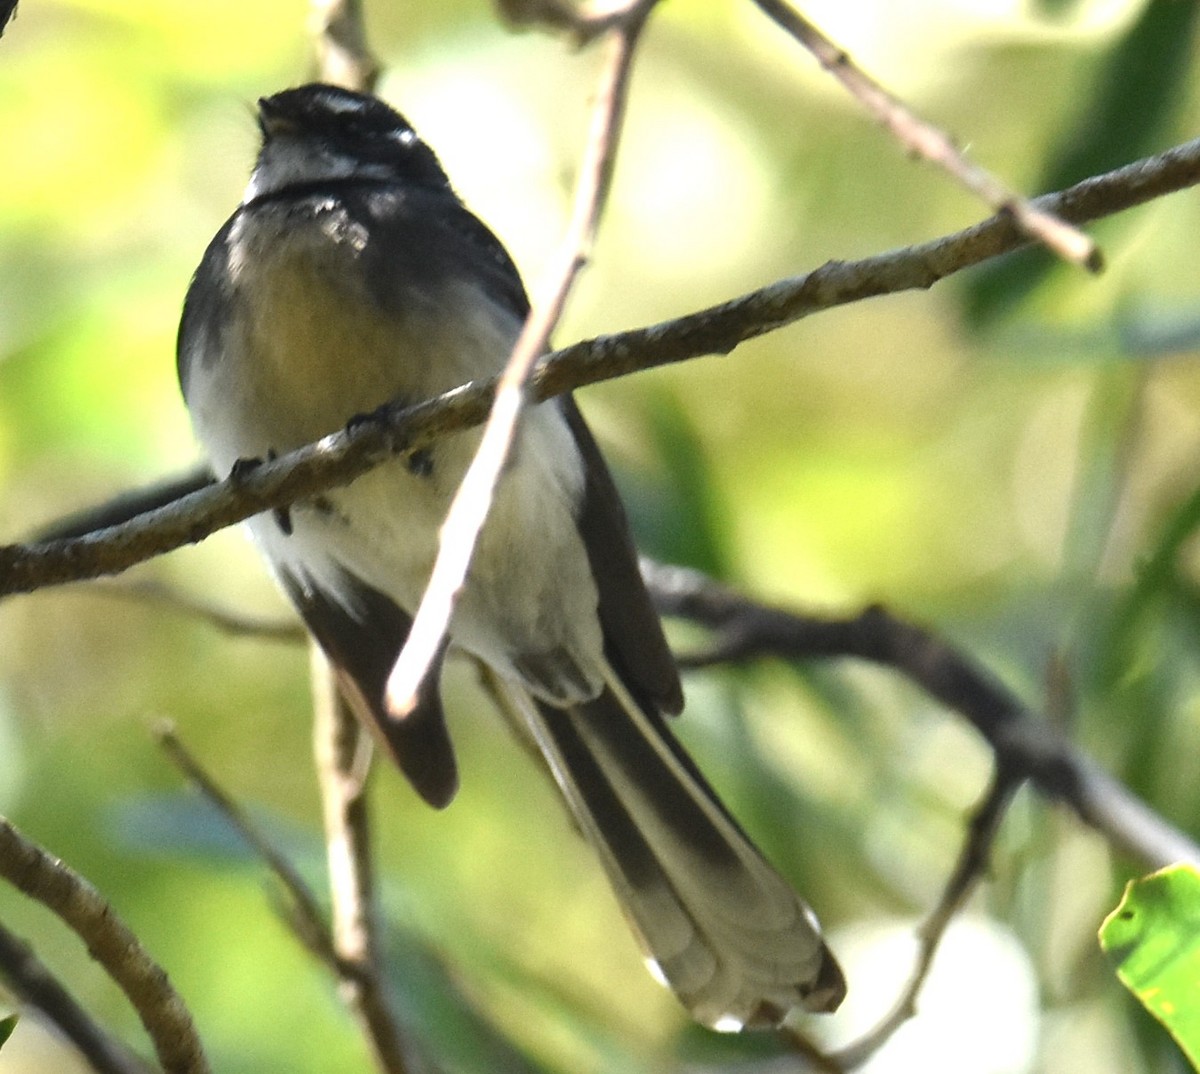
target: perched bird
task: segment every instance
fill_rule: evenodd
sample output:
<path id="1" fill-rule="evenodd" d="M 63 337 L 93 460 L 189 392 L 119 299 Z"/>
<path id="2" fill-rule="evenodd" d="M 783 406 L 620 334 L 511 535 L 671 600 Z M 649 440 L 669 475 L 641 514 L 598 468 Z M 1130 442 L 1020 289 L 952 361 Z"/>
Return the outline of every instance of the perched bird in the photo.
<path id="1" fill-rule="evenodd" d="M 844 978 L 822 939 L 814 914 L 755 848 L 672 735 L 664 718 L 683 708 L 679 676 L 641 578 L 623 509 L 600 452 L 571 398 L 562 396 L 528 410 L 450 626 L 450 643 L 485 664 L 542 754 L 578 826 L 593 847 L 654 968 L 701 1024 L 725 1030 L 776 1026 L 793 1008 L 832 1011 L 845 995 Z M 520 277 L 503 245 L 459 200 L 434 154 L 403 117 L 377 98 L 313 83 L 259 101 L 262 144 L 243 201 L 211 242 L 188 290 L 178 341 L 178 374 L 195 430 L 218 473 L 310 443 L 391 401 L 414 402 L 501 370 L 530 308 Z M 427 802 L 444 807 L 456 792 L 457 773 L 434 672 L 412 713 L 398 720 L 385 707 L 384 688 L 433 566 L 441 521 L 480 438 L 477 429 L 439 440 L 432 448 L 380 466 L 350 484 L 250 521 L 256 543 L 329 661 L 346 698 Z"/>

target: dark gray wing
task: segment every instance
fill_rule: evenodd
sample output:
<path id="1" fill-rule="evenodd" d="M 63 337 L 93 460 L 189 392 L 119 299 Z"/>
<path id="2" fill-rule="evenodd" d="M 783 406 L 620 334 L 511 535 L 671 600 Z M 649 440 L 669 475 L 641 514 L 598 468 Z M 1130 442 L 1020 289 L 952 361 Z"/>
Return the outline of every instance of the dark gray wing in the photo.
<path id="1" fill-rule="evenodd" d="M 200 263 L 193 275 L 185 300 L 177 340 L 177 373 L 184 400 L 188 399 L 194 362 L 211 363 L 219 360 L 223 350 L 222 333 L 228 318 L 233 298 L 229 269 L 229 251 L 228 236 L 237 214 L 227 221 L 210 242 Z"/>
<path id="2" fill-rule="evenodd" d="M 406 306 L 419 301 L 422 288 L 427 286 L 437 293 L 450 280 L 465 279 L 500 307 L 511 311 L 519 325 L 528 314 L 529 304 L 520 276 L 505 247 L 457 198 L 450 200 L 447 193 L 385 184 L 347 181 L 337 192 L 340 200 L 352 219 L 365 221 L 370 238 L 363 249 L 363 278 L 374 287 L 373 297 L 380 307 L 404 315 Z M 495 362 L 502 363 L 506 355 L 498 355 Z M 403 280 L 404 287 L 396 287 L 396 280 Z"/>
<path id="3" fill-rule="evenodd" d="M 457 768 L 438 690 L 442 660 L 440 655 L 422 687 L 417 707 L 401 721 L 389 715 L 384 699 L 387 680 L 411 627 L 411 618 L 386 597 L 347 573 L 339 589 L 353 604 L 356 614 L 351 614 L 345 604 L 281 571 L 282 584 L 332 665 L 341 692 L 357 716 L 375 735 L 423 799 L 439 809 L 449 804 L 458 788 Z"/>
<path id="4" fill-rule="evenodd" d="M 641 577 L 624 507 L 599 449 L 571 396 L 565 396 L 558 400 L 584 462 L 585 490 L 577 521 L 599 593 L 599 612 L 609 658 L 626 686 L 643 704 L 661 712 L 677 715 L 683 708 L 683 695 L 676 664 L 665 639 L 660 620 Z"/>

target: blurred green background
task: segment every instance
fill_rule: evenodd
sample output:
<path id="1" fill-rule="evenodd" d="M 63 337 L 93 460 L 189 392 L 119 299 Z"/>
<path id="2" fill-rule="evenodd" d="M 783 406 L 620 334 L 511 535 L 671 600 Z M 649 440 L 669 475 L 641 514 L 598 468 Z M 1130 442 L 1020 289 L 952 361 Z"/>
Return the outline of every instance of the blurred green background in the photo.
<path id="1" fill-rule="evenodd" d="M 830 312 L 734 352 L 587 390 L 581 398 L 626 492 L 640 543 L 649 554 L 703 568 L 767 600 L 848 613 L 873 600 L 935 628 L 978 657 L 1179 825 L 1200 831 L 1197 499 L 1200 495 L 1200 197 L 1188 191 L 1096 226 L 1110 265 L 1099 280 L 1025 255 L 934 288 Z M 174 334 L 186 283 L 208 240 L 238 201 L 254 152 L 253 100 L 306 78 L 311 60 L 302 1 L 27 0 L 0 44 L 0 540 L 15 540 L 59 516 L 188 467 L 197 457 L 174 378 Z M 0 811 L 88 875 L 141 934 L 190 1003 L 220 1072 L 367 1070 L 366 1053 L 329 982 L 275 919 L 264 871 L 182 783 L 151 742 L 151 722 L 168 715 L 184 740 L 321 886 L 319 811 L 310 766 L 305 649 L 222 633 L 178 609 L 117 594 L 108 586 L 65 587 L 0 604 Z M 610 213 L 558 341 L 659 321 L 835 258 L 860 257 L 968 225 L 987 213 L 943 175 L 909 159 L 745 0 L 676 0 L 658 10 L 643 43 Z M 587 850 L 462 667 L 447 686 L 465 786 L 446 814 L 426 810 L 393 771 L 379 771 L 373 790 L 396 989 L 420 1037 L 449 1070 L 650 1071 L 770 1055 L 772 1040 L 719 1038 L 695 1029 L 650 978 Z M 841 1041 L 886 1010 L 911 956 L 911 925 L 935 897 L 988 771 L 988 753 L 970 732 L 888 672 L 858 667 L 763 667 L 690 676 L 682 734 L 747 827 L 818 909 L 850 974 L 846 1010 L 810 1029 Z M 828 1 L 803 8 L 854 57 L 1018 189 L 1047 190 L 1190 138 L 1200 117 L 1195 5 L 1182 0 Z M 1172 1070 L 1172 1047 L 1117 986 L 1096 948 L 1095 929 L 1136 865 L 1036 798 L 1022 797 L 1006 824 L 989 883 L 949 938 L 919 1016 L 870 1069 L 977 1072 Z M 562 232 L 599 55 L 536 33 L 510 34 L 482 0 L 367 3 L 371 41 L 387 67 L 381 88 L 439 152 L 460 192 L 506 242 L 533 284 Z M 287 616 L 242 535 L 230 532 L 130 572 L 247 613 Z M 0 886 L 0 920 L 28 938 L 99 1016 L 142 1047 L 136 1020 L 76 942 L 44 912 Z M 3 1072 L 70 1071 L 71 1057 L 30 1017 L 0 1056 Z"/>

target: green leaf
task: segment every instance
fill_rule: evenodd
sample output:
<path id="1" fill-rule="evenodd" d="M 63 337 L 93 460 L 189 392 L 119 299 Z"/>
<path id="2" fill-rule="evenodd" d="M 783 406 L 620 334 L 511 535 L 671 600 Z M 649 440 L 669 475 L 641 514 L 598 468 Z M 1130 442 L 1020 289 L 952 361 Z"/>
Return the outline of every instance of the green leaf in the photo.
<path id="1" fill-rule="evenodd" d="M 1192 866 L 1174 865 L 1128 884 L 1122 900 L 1101 926 L 1099 935 L 1101 947 L 1113 962 L 1119 979 L 1166 1028 L 1196 1068 L 1200 1059 L 1200 936 L 1200 873 Z"/>
<path id="2" fill-rule="evenodd" d="M 5 1044 L 12 1034 L 20 1017 L 16 1014 L 0 1019 L 0 1049 Z"/>

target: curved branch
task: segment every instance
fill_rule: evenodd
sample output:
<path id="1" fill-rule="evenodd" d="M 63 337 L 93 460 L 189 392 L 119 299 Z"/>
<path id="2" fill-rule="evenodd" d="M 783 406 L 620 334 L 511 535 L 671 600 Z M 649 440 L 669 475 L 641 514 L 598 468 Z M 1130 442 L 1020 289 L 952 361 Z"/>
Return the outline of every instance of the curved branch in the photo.
<path id="1" fill-rule="evenodd" d="M 172 987 L 164 970 L 152 959 L 139 940 L 94 887 L 72 869 L 18 832 L 6 818 L 0 818 L 0 874 L 20 891 L 58 915 L 86 944 L 89 952 L 125 994 L 137 1012 L 153 1044 L 162 1067 L 169 1074 L 208 1074 L 209 1069 L 196 1029 L 184 1003 Z"/>
<path id="2" fill-rule="evenodd" d="M 841 1048 L 829 1058 L 832 1066 L 841 1071 L 856 1070 L 874 1056 L 917 1011 L 917 1001 L 932 968 L 935 955 L 954 917 L 984 879 L 993 847 L 1003 820 L 1022 781 L 1019 776 L 1007 773 L 997 764 L 991 785 L 971 814 L 956 864 L 946 882 L 939 900 L 917 930 L 918 952 L 909 977 L 889 1012 L 860 1038 Z"/>
<path id="3" fill-rule="evenodd" d="M 367 44 L 361 0 L 310 0 L 309 28 L 314 40 L 317 69 L 321 80 L 361 92 L 372 92 L 381 74 L 381 65 Z"/>
<path id="4" fill-rule="evenodd" d="M 666 568 L 643 562 L 643 572 L 658 609 L 716 630 L 717 642 L 709 651 L 680 661 L 682 665 L 695 667 L 774 656 L 790 659 L 856 657 L 894 668 L 951 710 L 965 717 L 987 742 L 995 755 L 998 779 L 1027 780 L 1045 797 L 1069 806 L 1083 822 L 1105 835 L 1112 843 L 1153 869 L 1178 861 L 1200 862 L 1200 847 L 1063 738 L 972 658 L 925 630 L 876 606 L 850 618 L 825 618 L 801 615 L 755 602 L 695 571 L 674 567 Z"/>
<path id="5" fill-rule="evenodd" d="M 233 479 L 194 492 L 124 524 L 71 539 L 0 547 L 0 596 L 111 574 L 205 537 L 260 512 L 276 509 L 353 479 L 393 454 L 421 450 L 442 435 L 484 422 L 494 396 L 495 380 L 470 383 L 412 408 L 387 407 L 376 421 L 363 421 Z M 711 354 L 726 354 L 742 343 L 821 311 L 876 296 L 929 287 L 953 273 L 1029 244 L 1008 216 L 1002 213 L 954 235 L 854 262 L 831 262 L 802 276 L 788 278 L 716 306 L 658 324 L 580 342 L 549 355 L 534 375 L 529 394 L 534 401 L 640 370 Z M 1034 201 L 1040 208 L 1077 223 L 1111 215 L 1200 182 L 1200 138 Z"/>
<path id="6" fill-rule="evenodd" d="M 836 45 L 811 22 L 783 0 L 753 0 L 764 13 L 811 52 L 824 69 L 844 85 L 851 95 L 911 153 L 938 165 L 995 211 L 1007 214 L 1030 237 L 1064 259 L 1098 273 L 1104 265 L 1102 255 L 1091 238 L 1013 191 L 985 169 L 967 158 L 946 133 L 922 119 L 853 62 L 847 53 Z"/>

